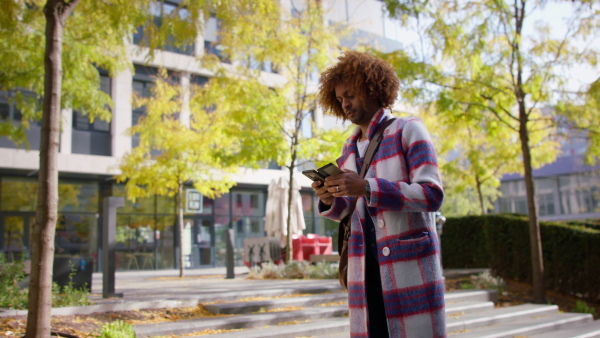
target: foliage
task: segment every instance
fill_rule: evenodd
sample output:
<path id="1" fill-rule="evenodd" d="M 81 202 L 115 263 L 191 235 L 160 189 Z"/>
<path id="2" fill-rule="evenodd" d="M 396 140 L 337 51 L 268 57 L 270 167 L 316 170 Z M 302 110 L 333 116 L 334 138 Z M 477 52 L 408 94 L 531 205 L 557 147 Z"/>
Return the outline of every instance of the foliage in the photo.
<path id="1" fill-rule="evenodd" d="M 529 229 L 527 219 L 521 215 L 499 214 L 481 216 L 471 216 L 447 219 L 441 239 L 443 264 L 444 268 L 490 268 L 495 275 L 505 279 L 509 279 L 531 283 L 532 278 L 531 271 L 530 245 L 528 239 Z M 574 225 L 570 223 L 540 222 L 543 244 L 543 252 L 545 271 L 545 288 L 591 300 L 596 299 L 600 291 L 597 287 L 600 283 L 600 230 Z"/>
<path id="2" fill-rule="evenodd" d="M 135 332 L 133 326 L 120 320 L 115 321 L 104 325 L 101 330 L 100 337 L 103 338 L 135 338 Z"/>
<path id="3" fill-rule="evenodd" d="M 580 300 L 579 299 L 576 303 L 575 307 L 572 312 L 581 313 L 587 313 L 591 314 L 595 317 L 597 317 L 596 309 L 594 307 L 590 306 L 585 302 Z"/>
<path id="4" fill-rule="evenodd" d="M 69 266 L 71 270 L 69 274 L 69 282 L 61 288 L 57 283 L 53 282 L 52 287 L 52 305 L 56 307 L 81 306 L 90 305 L 89 297 L 90 293 L 86 284 L 78 288 L 74 286 L 73 278 L 76 274 L 76 270 L 73 266 L 73 264 L 69 259 Z"/>
<path id="5" fill-rule="evenodd" d="M 257 266 L 253 267 L 250 271 L 248 278 L 253 279 L 327 279 L 338 279 L 338 269 L 336 264 L 334 264 L 323 262 L 319 262 L 314 265 L 306 261 L 293 261 L 287 264 L 276 264 L 272 262 L 267 262 Z"/>
<path id="6" fill-rule="evenodd" d="M 5 255 L 0 255 L 0 308 L 23 309 L 27 309 L 28 299 L 28 290 L 21 288 L 19 284 L 25 280 L 24 263 L 21 261 L 7 262 Z M 89 294 L 86 287 L 75 288 L 73 284 L 73 278 L 75 271 L 72 267 L 72 271 L 69 276 L 69 282 L 61 289 L 57 283 L 53 282 L 52 287 L 52 305 L 55 307 L 79 306 L 90 305 Z"/>
<path id="7" fill-rule="evenodd" d="M 447 193 L 456 197 L 445 204 L 444 211 L 446 215 L 462 215 L 474 213 L 471 201 L 477 194 L 477 180 L 481 178 L 487 187 L 483 209 L 488 209 L 497 195 L 498 180 L 504 173 L 524 171 L 515 164 L 524 161 L 516 134 L 520 125 L 526 128 L 529 139 L 526 143 L 532 150 L 531 162 L 534 168 L 553 161 L 558 153 L 558 141 L 570 137 L 588 137 L 589 143 L 587 159 L 591 164 L 598 155 L 598 113 L 600 80 L 575 91 L 568 89 L 572 82 L 570 69 L 583 65 L 596 66 L 598 50 L 591 41 L 597 36 L 598 18 L 594 16 L 595 6 L 584 2 L 563 3 L 564 15 L 572 14 L 564 23 L 566 33 L 559 37 L 551 23 L 540 19 L 531 30 L 523 29 L 533 18 L 532 14 L 544 8 L 546 2 L 531 4 L 520 1 L 468 1 L 460 3 L 443 0 L 433 2 L 386 0 L 385 5 L 389 14 L 419 32 L 421 48 L 409 48 L 382 56 L 394 65 L 402 82 L 401 97 L 418 109 L 437 141 L 436 147 L 442 159 L 441 167 Z"/>
<path id="8" fill-rule="evenodd" d="M 477 289 L 493 289 L 497 290 L 500 295 L 506 289 L 506 285 L 503 279 L 499 277 L 494 277 L 489 271 L 485 271 L 475 276 L 471 276 L 473 286 Z"/>
<path id="9" fill-rule="evenodd" d="M 4 254 L 0 254 L 0 308 L 5 308 L 22 309 L 27 308 L 28 297 L 26 290 L 20 290 L 19 283 L 25 278 L 24 265 L 21 261 L 8 262 Z"/>
<path id="10" fill-rule="evenodd" d="M 600 23 L 597 13 L 597 3 L 577 2 L 562 2 L 569 8 L 561 14 L 571 14 L 564 22 L 566 33 L 553 34 L 553 21 L 533 21 L 531 13 L 551 3 L 547 1 L 531 3 L 524 0 L 501 0 L 467 1 L 439 0 L 424 2 L 417 0 L 400 3 L 396 0 L 386 0 L 388 11 L 405 20 L 409 19 L 417 23 L 421 39 L 426 35 L 429 54 L 426 55 L 423 41 L 420 55 L 413 55 L 415 60 L 432 60 L 430 64 L 420 68 L 429 72 L 416 72 L 417 76 L 409 79 L 420 89 L 414 97 L 424 105 L 434 104 L 440 115 L 447 114 L 459 118 L 476 118 L 480 121 L 501 124 L 510 129 L 515 141 L 521 148 L 522 172 L 525 179 L 529 219 L 534 300 L 538 303 L 545 302 L 543 255 L 539 221 L 536 212 L 535 185 L 532 169 L 537 165 L 553 162 L 560 149 L 556 135 L 560 132 L 559 125 L 565 131 L 561 137 L 580 136 L 570 131 L 568 127 L 584 128 L 599 120 L 591 109 L 570 109 L 554 108 L 557 104 L 564 107 L 578 105 L 589 106 L 589 102 L 569 98 L 571 70 L 578 66 L 596 67 L 599 46 L 595 41 Z M 588 158 L 598 158 L 600 148 L 591 145 L 588 149 Z M 486 132 L 495 131 L 488 124 Z M 589 140 L 598 140 L 587 133 Z M 534 26 L 530 34 L 529 25 Z M 505 146 L 501 143 L 497 147 Z"/>

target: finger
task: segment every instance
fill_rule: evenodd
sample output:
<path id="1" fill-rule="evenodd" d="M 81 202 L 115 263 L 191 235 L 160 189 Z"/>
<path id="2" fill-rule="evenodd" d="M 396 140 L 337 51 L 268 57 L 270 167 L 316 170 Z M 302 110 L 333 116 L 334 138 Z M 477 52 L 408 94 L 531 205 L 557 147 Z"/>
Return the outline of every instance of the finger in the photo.
<path id="1" fill-rule="evenodd" d="M 314 190 L 315 188 L 315 190 L 321 186 L 323 182 L 321 181 L 314 181 L 311 185 Z"/>
<path id="2" fill-rule="evenodd" d="M 346 169 L 342 169 L 343 172 L 348 173 L 358 173 L 352 170 Z"/>

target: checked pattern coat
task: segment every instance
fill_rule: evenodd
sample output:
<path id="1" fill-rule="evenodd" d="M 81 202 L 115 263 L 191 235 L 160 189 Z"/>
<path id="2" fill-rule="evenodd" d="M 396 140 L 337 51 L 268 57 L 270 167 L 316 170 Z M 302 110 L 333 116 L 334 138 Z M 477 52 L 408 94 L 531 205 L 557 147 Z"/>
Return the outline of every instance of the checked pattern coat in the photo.
<path id="1" fill-rule="evenodd" d="M 384 302 L 390 337 L 445 337 L 444 285 L 439 257 L 439 244 L 435 228 L 434 212 L 440 209 L 444 195 L 435 151 L 429 134 L 422 122 L 416 118 L 409 117 L 395 120 L 385 131 L 382 142 L 365 177 L 370 182 L 371 196 L 367 203 L 366 196 L 360 197 L 352 217 L 349 245 L 348 280 L 348 299 L 352 337 L 368 337 L 368 314 L 365 289 L 365 259 L 366 249 L 363 226 L 367 217 L 372 217 L 376 232 L 378 258 L 380 267 Z M 359 173 L 363 158 L 358 158 L 356 143 L 361 134 L 358 126 L 344 145 L 342 155 L 337 161 L 338 167 Z M 330 208 L 320 202 L 319 210 L 322 216 L 339 221 L 348 213 L 354 197 L 337 197 Z M 380 125 L 393 116 L 385 109 L 379 109 L 368 126 L 368 139 L 372 138 Z"/>

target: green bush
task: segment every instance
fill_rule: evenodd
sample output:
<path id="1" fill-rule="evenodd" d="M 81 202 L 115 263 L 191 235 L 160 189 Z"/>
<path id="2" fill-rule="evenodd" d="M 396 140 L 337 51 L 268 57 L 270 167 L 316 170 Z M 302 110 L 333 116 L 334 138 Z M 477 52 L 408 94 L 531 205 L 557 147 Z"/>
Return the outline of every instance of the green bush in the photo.
<path id="1" fill-rule="evenodd" d="M 522 215 L 502 214 L 480 216 L 472 216 L 448 219 L 444 226 L 441 242 L 443 264 L 444 268 L 491 268 L 494 274 L 503 278 L 532 283 L 532 270 L 528 219 Z M 540 222 L 540 226 L 545 273 L 545 288 L 595 301 L 600 294 L 600 231 L 588 226 L 578 225 L 574 223 Z"/>
<path id="2" fill-rule="evenodd" d="M 4 255 L 0 255 L 0 308 L 23 309 L 27 309 L 28 301 L 28 289 L 21 289 L 18 284 L 25 279 L 24 266 L 23 262 L 19 261 L 13 262 L 7 262 Z M 90 304 L 89 297 L 89 293 L 86 287 L 76 288 L 73 285 L 72 278 L 75 273 L 73 269 L 70 275 L 68 284 L 61 289 L 56 283 L 52 282 L 52 306 L 55 307 L 81 306 Z"/>
<path id="3" fill-rule="evenodd" d="M 573 312 L 580 313 L 587 313 L 591 314 L 595 317 L 597 317 L 596 310 L 594 307 L 588 306 L 588 304 L 580 300 L 578 300 L 574 309 Z"/>
<path id="4" fill-rule="evenodd" d="M 105 324 L 102 328 L 101 333 L 101 338 L 135 338 L 135 332 L 133 326 L 117 319 L 115 322 Z"/>
<path id="5" fill-rule="evenodd" d="M 20 282 L 25 278 L 24 265 L 21 261 L 13 262 L 8 262 L 4 254 L 0 254 L 0 308 L 23 309 L 27 308 L 28 298 L 27 290 L 20 290 L 18 283 Z"/>
<path id="6" fill-rule="evenodd" d="M 264 263 L 260 266 L 256 266 L 251 269 L 250 270 L 248 278 L 253 279 L 326 279 L 338 279 L 338 269 L 337 264 L 333 264 L 324 262 L 320 262 L 314 265 L 306 261 L 292 261 L 291 263 L 278 265 L 271 262 Z"/>

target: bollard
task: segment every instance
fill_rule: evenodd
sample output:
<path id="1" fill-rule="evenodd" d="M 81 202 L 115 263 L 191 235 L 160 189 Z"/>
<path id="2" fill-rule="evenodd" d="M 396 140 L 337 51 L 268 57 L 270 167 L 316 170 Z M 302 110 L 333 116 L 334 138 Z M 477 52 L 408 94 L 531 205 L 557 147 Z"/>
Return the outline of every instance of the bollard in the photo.
<path id="1" fill-rule="evenodd" d="M 226 275 L 226 279 L 235 279 L 234 268 L 234 244 L 235 240 L 234 229 L 229 229 L 225 232 L 226 234 L 226 269 L 227 273 Z"/>
<path id="2" fill-rule="evenodd" d="M 116 209 L 124 206 L 124 197 L 105 197 L 103 200 L 103 225 L 102 234 L 103 238 L 102 257 L 103 285 L 103 298 L 116 297 L 123 297 L 123 293 L 115 294 L 115 272 L 116 268 L 115 263 L 116 227 Z"/>

